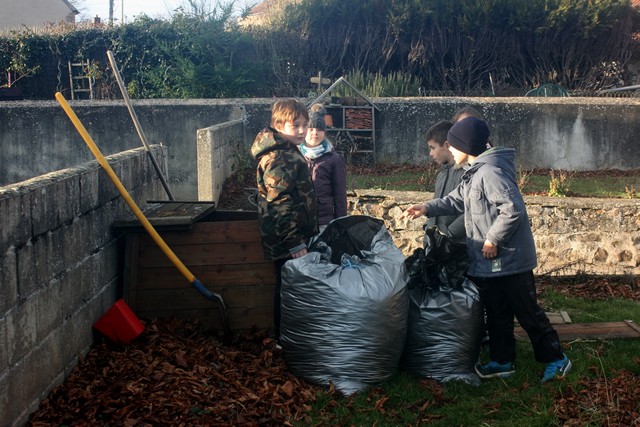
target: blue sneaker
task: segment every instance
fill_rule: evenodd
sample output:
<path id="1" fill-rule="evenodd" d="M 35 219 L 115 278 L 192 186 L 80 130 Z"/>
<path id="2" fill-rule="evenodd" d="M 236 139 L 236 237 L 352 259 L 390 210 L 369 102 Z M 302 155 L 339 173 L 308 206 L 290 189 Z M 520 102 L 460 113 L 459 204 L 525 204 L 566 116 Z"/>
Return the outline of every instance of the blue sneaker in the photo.
<path id="1" fill-rule="evenodd" d="M 541 380 L 542 383 L 549 381 L 557 377 L 564 377 L 570 370 L 572 366 L 571 362 L 565 354 L 563 354 L 563 358 L 549 363 L 547 365 Z"/>
<path id="2" fill-rule="evenodd" d="M 507 362 L 503 364 L 498 363 L 494 361 L 489 361 L 488 363 L 484 364 L 477 363 L 475 366 L 475 371 L 480 377 L 484 379 L 498 377 L 502 378 L 506 378 L 510 376 L 515 373 L 515 369 L 512 362 Z"/>

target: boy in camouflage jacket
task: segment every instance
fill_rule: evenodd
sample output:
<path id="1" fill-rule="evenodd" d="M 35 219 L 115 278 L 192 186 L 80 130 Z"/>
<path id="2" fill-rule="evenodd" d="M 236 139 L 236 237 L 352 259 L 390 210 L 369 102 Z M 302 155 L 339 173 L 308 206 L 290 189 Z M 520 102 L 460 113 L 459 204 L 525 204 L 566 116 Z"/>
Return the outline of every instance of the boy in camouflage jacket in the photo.
<path id="1" fill-rule="evenodd" d="M 251 154 L 258 161 L 256 173 L 258 194 L 257 199 L 259 224 L 265 256 L 274 261 L 276 273 L 276 286 L 274 298 L 274 323 L 276 340 L 280 339 L 280 303 L 281 269 L 286 261 L 306 255 L 308 241 L 318 233 L 317 202 L 311 175 L 306 162 L 297 147 L 304 142 L 307 131 L 309 117 L 306 107 L 301 102 L 291 99 L 283 99 L 277 101 L 272 108 L 271 127 L 262 130 L 257 136 L 251 148 Z"/>

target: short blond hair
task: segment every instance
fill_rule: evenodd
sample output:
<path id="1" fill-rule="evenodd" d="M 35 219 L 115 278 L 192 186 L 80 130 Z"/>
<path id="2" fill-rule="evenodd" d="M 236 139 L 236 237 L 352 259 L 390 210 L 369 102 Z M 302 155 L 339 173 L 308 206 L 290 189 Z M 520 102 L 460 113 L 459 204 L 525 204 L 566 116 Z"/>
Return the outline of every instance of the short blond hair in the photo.
<path id="1" fill-rule="evenodd" d="M 287 122 L 292 123 L 298 119 L 303 117 L 306 121 L 310 120 L 306 106 L 300 101 L 293 99 L 281 99 L 273 103 L 271 117 L 271 127 L 276 128 L 282 127 Z"/>

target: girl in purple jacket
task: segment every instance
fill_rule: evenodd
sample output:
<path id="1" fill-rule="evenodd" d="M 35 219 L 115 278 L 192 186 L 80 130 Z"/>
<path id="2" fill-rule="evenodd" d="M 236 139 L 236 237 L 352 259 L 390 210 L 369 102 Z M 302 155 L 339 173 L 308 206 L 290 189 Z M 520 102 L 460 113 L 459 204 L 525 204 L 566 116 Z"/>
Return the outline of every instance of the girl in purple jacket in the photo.
<path id="1" fill-rule="evenodd" d="M 310 168 L 317 198 L 318 212 L 318 221 L 321 233 L 332 220 L 347 215 L 346 178 L 346 169 L 344 161 L 341 155 L 334 151 L 332 144 L 326 138 L 326 126 L 325 119 L 326 111 L 322 104 L 315 104 L 310 107 L 309 114 L 309 124 L 305 142 L 299 146 Z"/>

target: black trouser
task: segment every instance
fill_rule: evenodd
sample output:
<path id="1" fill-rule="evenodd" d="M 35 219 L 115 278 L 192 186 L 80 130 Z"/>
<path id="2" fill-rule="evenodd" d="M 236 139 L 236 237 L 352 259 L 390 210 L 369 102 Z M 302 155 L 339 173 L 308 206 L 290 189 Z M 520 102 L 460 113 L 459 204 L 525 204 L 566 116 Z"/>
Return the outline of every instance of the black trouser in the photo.
<path id="1" fill-rule="evenodd" d="M 471 278 L 478 287 L 485 307 L 487 318 L 487 327 L 489 336 L 490 360 L 500 363 L 514 362 L 516 354 L 514 331 L 514 316 L 528 335 L 533 347 L 535 358 L 538 362 L 547 363 L 562 358 L 563 354 L 557 333 L 550 323 L 545 313 L 537 304 L 536 290 L 533 271 L 506 276 L 483 278 Z"/>
<path id="2" fill-rule="evenodd" d="M 274 261 L 276 282 L 275 286 L 274 299 L 274 305 L 273 309 L 274 313 L 274 332 L 276 341 L 279 342 L 280 338 L 281 318 L 281 294 L 280 296 L 282 281 L 282 274 L 281 270 L 285 263 L 292 258 L 288 257 L 290 258 L 280 259 Z"/>

